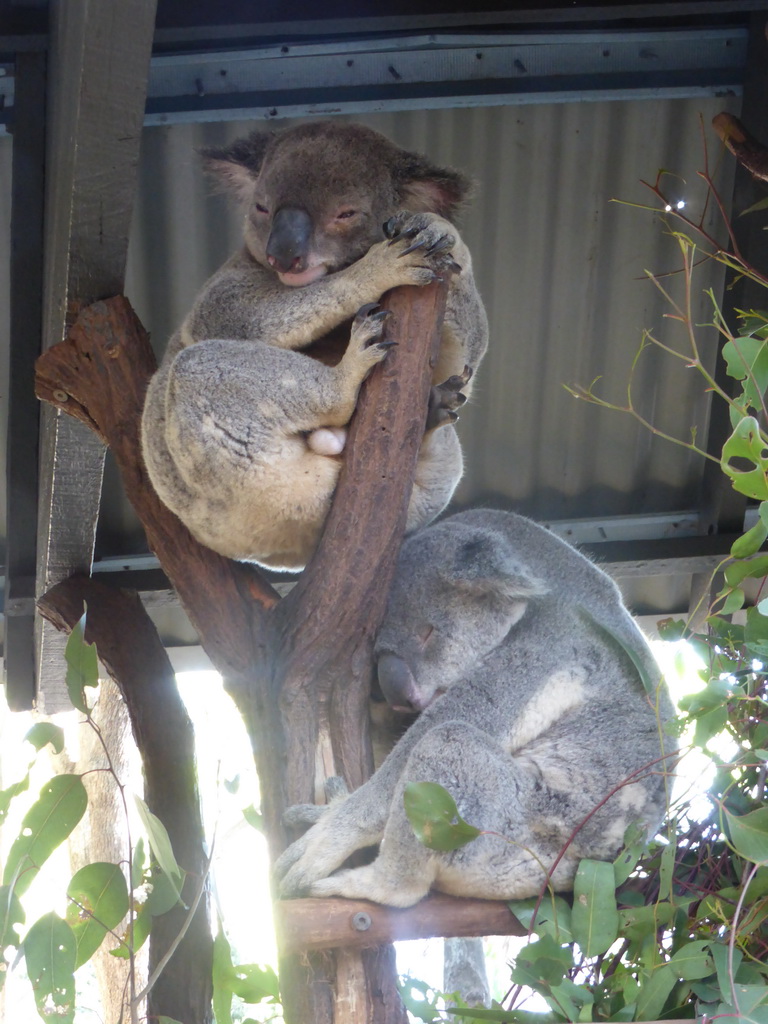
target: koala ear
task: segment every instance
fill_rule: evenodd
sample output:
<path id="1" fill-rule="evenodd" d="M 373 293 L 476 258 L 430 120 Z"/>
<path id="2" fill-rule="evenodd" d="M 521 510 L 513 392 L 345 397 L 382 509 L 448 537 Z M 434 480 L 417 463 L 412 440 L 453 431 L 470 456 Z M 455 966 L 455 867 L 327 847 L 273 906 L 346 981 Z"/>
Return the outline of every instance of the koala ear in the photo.
<path id="1" fill-rule="evenodd" d="M 400 195 L 402 207 L 412 212 L 432 212 L 451 220 L 462 203 L 469 198 L 472 191 L 472 181 L 461 173 L 449 168 L 443 168 L 430 163 L 418 154 L 404 152 L 399 164 L 395 169 L 395 183 Z"/>
<path id="2" fill-rule="evenodd" d="M 255 180 L 260 170 L 267 148 L 274 137 L 274 133 L 255 132 L 246 138 L 235 140 L 229 147 L 219 148 L 207 148 L 200 150 L 205 171 L 217 180 L 222 190 L 234 194 L 236 198 L 242 202 L 250 201 Z"/>
<path id="3" fill-rule="evenodd" d="M 499 541 L 498 537 L 481 535 L 466 540 L 456 550 L 452 569 L 448 569 L 445 575 L 455 585 L 477 596 L 495 597 L 506 601 L 525 600 L 542 596 L 548 592 L 548 587 L 544 582 L 528 572 Z"/>

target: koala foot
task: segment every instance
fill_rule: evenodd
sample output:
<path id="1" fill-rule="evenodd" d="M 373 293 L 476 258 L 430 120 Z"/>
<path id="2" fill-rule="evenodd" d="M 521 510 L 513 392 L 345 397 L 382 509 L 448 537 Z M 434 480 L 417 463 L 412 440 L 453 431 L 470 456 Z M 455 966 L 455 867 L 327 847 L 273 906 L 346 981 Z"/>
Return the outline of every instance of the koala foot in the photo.
<path id="1" fill-rule="evenodd" d="M 402 212 L 397 214 L 384 224 L 383 229 L 390 245 L 406 240 L 411 243 L 398 254 L 399 259 L 419 249 L 428 260 L 430 266 L 437 272 L 460 272 L 461 268 L 452 257 L 451 252 L 457 241 L 456 236 L 446 229 L 452 227 L 448 222 L 431 214 L 414 214 Z"/>
<path id="2" fill-rule="evenodd" d="M 345 427 L 325 427 L 309 432 L 306 436 L 307 447 L 317 454 L 328 456 L 340 455 L 344 448 L 346 443 L 347 431 Z"/>
<path id="3" fill-rule="evenodd" d="M 461 390 L 469 381 L 474 373 L 470 367 L 465 365 L 462 374 L 453 375 L 441 384 L 431 387 L 425 432 L 455 422 L 458 418 L 457 410 L 465 403 L 466 397 Z"/>

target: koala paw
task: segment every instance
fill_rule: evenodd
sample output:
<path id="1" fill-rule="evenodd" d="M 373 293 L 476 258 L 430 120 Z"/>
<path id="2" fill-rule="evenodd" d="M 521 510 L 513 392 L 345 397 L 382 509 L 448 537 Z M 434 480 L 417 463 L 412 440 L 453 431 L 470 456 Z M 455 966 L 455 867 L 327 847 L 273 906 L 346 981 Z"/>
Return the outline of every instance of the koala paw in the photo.
<path id="1" fill-rule="evenodd" d="M 455 422 L 458 418 L 457 410 L 465 403 L 466 397 L 461 390 L 471 379 L 473 372 L 469 366 L 465 366 L 462 374 L 453 375 L 441 384 L 432 387 L 430 393 L 426 427 L 426 431 Z"/>
<path id="2" fill-rule="evenodd" d="M 455 261 L 451 253 L 457 241 L 457 237 L 452 231 L 452 224 L 433 214 L 415 214 L 400 212 L 384 224 L 384 232 L 389 240 L 389 246 L 404 242 L 409 243 L 398 254 L 399 259 L 418 251 L 420 256 L 426 260 L 428 267 L 438 274 L 442 272 L 460 272 L 461 268 Z"/>
<path id="3" fill-rule="evenodd" d="M 348 354 L 363 362 L 366 366 L 370 367 L 383 360 L 388 350 L 398 343 L 381 338 L 385 321 L 390 315 L 388 311 L 380 309 L 377 303 L 370 303 L 361 307 L 354 319 L 351 330 Z"/>

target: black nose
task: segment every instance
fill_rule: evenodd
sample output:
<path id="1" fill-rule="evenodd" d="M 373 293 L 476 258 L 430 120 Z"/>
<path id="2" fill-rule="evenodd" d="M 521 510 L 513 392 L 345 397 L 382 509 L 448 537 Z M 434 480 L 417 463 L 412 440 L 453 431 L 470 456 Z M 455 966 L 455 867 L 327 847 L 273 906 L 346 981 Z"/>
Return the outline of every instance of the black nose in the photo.
<path id="1" fill-rule="evenodd" d="M 304 269 L 313 227 L 311 218 L 307 211 L 301 208 L 284 207 L 275 214 L 266 250 L 269 261 L 279 272 L 298 271 Z"/>
<path id="2" fill-rule="evenodd" d="M 407 663 L 397 655 L 390 653 L 382 653 L 377 659 L 377 672 L 379 684 L 386 700 L 392 707 L 408 710 L 420 710 L 415 680 Z"/>

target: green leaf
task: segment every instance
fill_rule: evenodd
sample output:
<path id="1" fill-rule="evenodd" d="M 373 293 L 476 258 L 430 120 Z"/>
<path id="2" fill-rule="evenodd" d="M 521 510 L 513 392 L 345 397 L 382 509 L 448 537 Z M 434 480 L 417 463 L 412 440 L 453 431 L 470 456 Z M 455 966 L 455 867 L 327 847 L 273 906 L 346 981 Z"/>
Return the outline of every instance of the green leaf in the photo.
<path id="1" fill-rule="evenodd" d="M 731 436 L 724 445 L 721 460 L 721 468 L 730 479 L 735 490 L 748 496 L 762 501 L 768 499 L 768 453 L 757 420 L 753 417 L 744 417 L 737 425 Z M 733 462 L 738 459 L 748 461 L 755 468 L 745 469 Z"/>
<path id="2" fill-rule="evenodd" d="M 49 722 L 38 722 L 29 729 L 24 738 L 26 741 L 31 743 L 38 752 L 50 743 L 55 754 L 60 754 L 64 747 L 64 733 L 61 727 Z"/>
<path id="3" fill-rule="evenodd" d="M 147 834 L 152 852 L 158 864 L 167 878 L 175 888 L 177 896 L 180 897 L 184 877 L 184 873 L 177 863 L 167 831 L 164 825 L 149 809 L 144 801 L 136 795 L 135 801 L 143 824 Z"/>
<path id="4" fill-rule="evenodd" d="M 114 949 L 110 949 L 110 955 L 120 959 L 129 960 L 131 955 L 131 946 L 134 954 L 139 950 L 149 936 L 152 920 L 152 916 L 146 903 L 138 907 L 139 908 L 133 920 L 133 927 L 128 926 L 121 937 L 121 944 Z"/>
<path id="5" fill-rule="evenodd" d="M 263 815 L 252 805 L 251 805 L 243 809 L 243 814 L 246 822 L 258 831 L 263 832 L 264 828 L 263 819 Z"/>
<path id="6" fill-rule="evenodd" d="M 762 397 L 768 387 L 768 350 L 764 341 L 757 337 L 748 336 L 731 339 L 723 347 L 722 352 L 726 362 L 728 375 L 735 379 L 743 382 L 743 401 L 751 408 L 758 411 L 762 410 Z"/>
<path id="7" fill-rule="evenodd" d="M 625 846 L 614 861 L 614 880 L 617 887 L 625 882 L 636 866 L 645 849 L 647 834 L 646 828 L 638 823 L 632 823 L 625 832 L 624 839 Z"/>
<path id="8" fill-rule="evenodd" d="M 618 934 L 619 916 L 616 901 L 614 868 L 613 863 L 584 859 L 579 864 L 574 884 L 574 899 L 572 913 L 572 927 L 575 940 L 586 955 L 590 957 L 606 952 L 616 939 Z"/>
<path id="9" fill-rule="evenodd" d="M 668 964 L 656 968 L 641 985 L 635 1012 L 635 1020 L 646 1021 L 654 1021 L 659 1019 L 661 1012 L 677 981 L 675 973 Z"/>
<path id="10" fill-rule="evenodd" d="M 454 800 L 444 788 L 434 782 L 409 783 L 405 788 L 403 799 L 405 812 L 417 838 L 431 850 L 450 851 L 460 848 L 481 834 L 480 830 L 469 824 L 460 817 Z"/>
<path id="11" fill-rule="evenodd" d="M 24 952 L 27 970 L 33 988 L 35 1000 L 40 1017 L 47 1021 L 54 1019 L 65 1024 L 73 1024 L 75 1011 L 75 988 L 74 975 L 76 951 L 76 943 L 69 926 L 54 913 L 49 913 L 32 925 L 24 941 Z"/>
<path id="12" fill-rule="evenodd" d="M 768 863 L 768 807 L 763 807 L 743 816 L 736 816 L 723 807 L 723 812 L 727 825 L 730 840 L 739 855 L 750 861 L 758 863 Z"/>
<path id="13" fill-rule="evenodd" d="M 145 846 L 144 839 L 141 835 L 136 842 L 134 848 L 131 866 L 131 889 L 135 891 L 142 883 L 144 875 L 145 857 Z"/>
<path id="14" fill-rule="evenodd" d="M 570 948 L 562 946 L 548 934 L 541 938 L 524 946 L 517 956 L 511 978 L 517 983 L 529 984 L 547 990 L 552 986 L 559 985 L 567 973 L 573 966 L 573 956 Z"/>
<path id="15" fill-rule="evenodd" d="M 39 798 L 23 818 L 21 833 L 14 842 L 8 855 L 3 878 L 4 884 L 14 885 L 17 894 L 22 895 L 29 887 L 39 869 L 51 854 L 70 834 L 84 814 L 87 804 L 87 795 L 80 776 L 71 774 L 63 774 L 54 777 L 43 786 Z"/>
<path id="16" fill-rule="evenodd" d="M 3 955 L 3 951 L 10 947 L 19 947 L 20 939 L 16 929 L 25 922 L 25 914 L 20 902 L 10 886 L 1 886 L 0 891 L 0 991 L 1 993 L 8 970 L 8 964 Z"/>
<path id="17" fill-rule="evenodd" d="M 750 560 L 729 565 L 725 570 L 724 574 L 725 580 L 729 587 L 733 587 L 737 586 L 746 578 L 760 578 L 768 574 L 768 555 L 761 555 Z"/>
<path id="18" fill-rule="evenodd" d="M 279 984 L 277 976 L 272 967 L 255 964 L 244 964 L 234 966 L 234 979 L 232 987 L 235 994 L 245 1002 L 251 1004 L 267 1001 L 280 1002 Z"/>
<path id="19" fill-rule="evenodd" d="M 715 973 L 715 964 L 709 949 L 709 941 L 697 941 L 686 942 L 686 944 L 670 959 L 669 967 L 675 971 L 677 978 L 688 981 L 698 980 L 709 977 Z"/>
<path id="20" fill-rule="evenodd" d="M 522 925 L 540 936 L 549 935 L 562 944 L 574 941 L 571 929 L 571 908 L 561 896 L 554 896 L 547 893 L 540 902 L 537 897 L 509 902 L 508 906 L 513 914 Z M 537 904 L 539 904 L 535 919 L 533 915 Z"/>
<path id="21" fill-rule="evenodd" d="M 65 650 L 65 659 L 67 664 L 66 683 L 70 699 L 75 708 L 86 714 L 89 710 L 85 696 L 85 687 L 94 687 L 98 685 L 98 660 L 95 646 L 84 641 L 87 610 L 71 631 Z"/>
<path id="22" fill-rule="evenodd" d="M 747 609 L 747 619 L 744 632 L 744 640 L 749 652 L 758 658 L 768 660 L 768 618 L 756 608 L 752 607 Z"/>
<path id="23" fill-rule="evenodd" d="M 213 948 L 213 1007 L 216 1024 L 232 1024 L 231 1008 L 233 991 L 234 971 L 231 955 L 231 947 L 224 933 L 220 920 L 219 929 L 214 939 Z"/>
<path id="24" fill-rule="evenodd" d="M 128 887 L 121 869 L 118 865 L 105 862 L 95 862 L 84 867 L 74 875 L 67 889 L 67 895 L 72 902 L 67 906 L 66 917 L 77 943 L 76 969 L 88 960 L 98 948 L 109 930 L 113 929 L 123 920 L 129 909 Z"/>
<path id="25" fill-rule="evenodd" d="M 174 881 L 170 879 L 159 869 L 154 869 L 151 874 L 149 880 L 151 887 L 146 903 L 146 908 L 153 917 L 162 916 L 178 904 L 180 900 L 177 887 Z"/>
<path id="26" fill-rule="evenodd" d="M 731 554 L 733 558 L 741 559 L 749 557 L 755 554 L 762 546 L 768 536 L 768 528 L 761 518 L 753 527 L 735 541 L 731 547 Z"/>
<path id="27" fill-rule="evenodd" d="M 0 792 L 0 826 L 4 823 L 13 799 L 22 793 L 27 791 L 29 787 L 29 771 L 26 776 L 6 789 Z"/>
<path id="28" fill-rule="evenodd" d="M 676 853 L 676 845 L 677 839 L 676 835 L 671 837 L 669 843 L 663 848 L 661 856 L 659 872 L 659 898 L 664 901 L 671 899 Z"/>
<path id="29" fill-rule="evenodd" d="M 722 606 L 722 614 L 727 615 L 731 615 L 740 610 L 744 605 L 746 598 L 745 592 L 739 586 L 730 592 L 726 598 Z"/>

